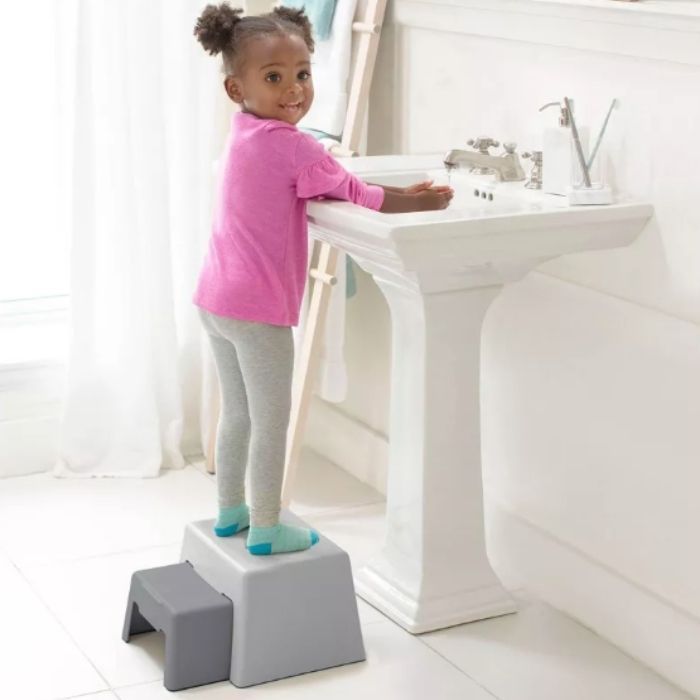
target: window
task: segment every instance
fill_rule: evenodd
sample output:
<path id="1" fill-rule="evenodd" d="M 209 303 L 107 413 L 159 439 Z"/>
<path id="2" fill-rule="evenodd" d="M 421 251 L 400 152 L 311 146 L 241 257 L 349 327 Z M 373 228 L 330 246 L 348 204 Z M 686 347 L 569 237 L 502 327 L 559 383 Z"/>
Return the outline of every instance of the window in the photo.
<path id="1" fill-rule="evenodd" d="M 0 73 L 3 89 L 3 108 L 0 112 L 0 296 L 0 313 L 14 306 L 17 300 L 63 299 L 65 307 L 68 293 L 69 241 L 65 221 L 67 189 L 62 174 L 67 170 L 61 163 L 61 152 L 66 150 L 60 138 L 60 107 L 58 81 L 57 3 L 52 0 L 37 0 L 31 3 L 15 3 L 2 8 L 3 24 L 9 28 L 0 44 Z"/>

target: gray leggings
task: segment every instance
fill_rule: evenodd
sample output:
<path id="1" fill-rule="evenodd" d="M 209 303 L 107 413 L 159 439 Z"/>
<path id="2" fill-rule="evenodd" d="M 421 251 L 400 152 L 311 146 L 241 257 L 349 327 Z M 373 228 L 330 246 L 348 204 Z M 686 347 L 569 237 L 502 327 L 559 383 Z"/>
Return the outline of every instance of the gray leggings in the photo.
<path id="1" fill-rule="evenodd" d="M 215 457 L 219 507 L 234 506 L 245 501 L 245 478 L 247 461 L 251 464 L 250 479 L 251 492 L 250 513 L 252 526 L 269 528 L 279 521 L 280 503 L 286 445 L 286 437 L 290 413 L 294 347 L 291 327 L 272 325 L 219 316 L 197 307 L 203 326 L 209 337 L 217 369 L 221 392 L 221 409 L 216 438 Z"/>

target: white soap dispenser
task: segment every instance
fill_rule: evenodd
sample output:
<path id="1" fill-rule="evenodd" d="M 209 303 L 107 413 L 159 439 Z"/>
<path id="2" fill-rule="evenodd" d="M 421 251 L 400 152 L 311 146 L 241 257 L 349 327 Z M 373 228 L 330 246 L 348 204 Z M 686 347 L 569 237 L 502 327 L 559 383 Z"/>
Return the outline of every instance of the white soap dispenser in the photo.
<path id="1" fill-rule="evenodd" d="M 552 106 L 557 106 L 560 111 L 558 125 L 545 128 L 543 132 L 542 145 L 542 188 L 543 192 L 562 196 L 567 195 L 567 188 L 571 186 L 573 149 L 571 129 L 571 121 L 569 111 L 565 105 L 558 102 L 552 102 L 541 107 L 540 111 Z M 588 128 L 579 126 L 578 130 L 583 150 L 587 152 Z M 569 99 L 569 103 L 573 110 L 573 100 Z"/>

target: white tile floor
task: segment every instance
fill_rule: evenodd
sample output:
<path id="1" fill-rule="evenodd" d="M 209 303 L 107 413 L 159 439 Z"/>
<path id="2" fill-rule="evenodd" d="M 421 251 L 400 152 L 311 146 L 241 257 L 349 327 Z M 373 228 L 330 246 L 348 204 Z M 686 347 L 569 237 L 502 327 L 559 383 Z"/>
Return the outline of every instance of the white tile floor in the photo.
<path id="1" fill-rule="evenodd" d="M 120 638 L 130 577 L 134 570 L 177 562 L 184 523 L 215 516 L 215 479 L 197 462 L 180 471 L 164 471 L 157 479 L 56 479 L 44 474 L 0 480 L 0 697 L 4 700 L 153 700 L 172 696 L 163 686 L 163 634 L 140 635 L 126 645 Z M 218 700 L 234 697 L 349 700 L 361 697 L 386 700 L 492 700 L 687 700 L 687 696 L 585 628 L 542 603 L 522 596 L 520 613 L 418 636 L 409 634 L 359 599 L 359 607 L 367 656 L 367 661 L 240 690 L 226 681 L 179 692 L 176 697 Z M 379 494 L 307 450 L 303 456 L 294 511 L 349 552 L 354 569 L 362 565 L 382 543 L 384 504 Z"/>

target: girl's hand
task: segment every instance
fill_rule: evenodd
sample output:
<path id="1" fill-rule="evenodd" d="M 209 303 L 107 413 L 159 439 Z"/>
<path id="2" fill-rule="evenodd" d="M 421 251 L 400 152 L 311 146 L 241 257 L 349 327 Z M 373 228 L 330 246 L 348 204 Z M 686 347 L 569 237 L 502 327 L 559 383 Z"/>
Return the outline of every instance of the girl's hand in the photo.
<path id="1" fill-rule="evenodd" d="M 443 186 L 434 188 L 422 189 L 412 192 L 407 192 L 411 199 L 415 207 L 412 211 L 425 211 L 443 209 L 447 208 L 455 192 L 449 186 Z"/>
<path id="2" fill-rule="evenodd" d="M 453 189 L 448 186 L 431 187 L 431 181 L 426 181 L 403 188 L 393 188 L 384 187 L 385 193 L 382 205 L 379 211 L 385 213 L 400 213 L 435 210 L 446 208 L 453 197 L 454 193 Z"/>
<path id="3" fill-rule="evenodd" d="M 401 189 L 403 194 L 415 194 L 425 190 L 430 189 L 434 180 L 426 180 Z M 447 185 L 441 185 L 431 188 L 435 191 L 440 192 L 453 192 L 452 188 Z"/>

